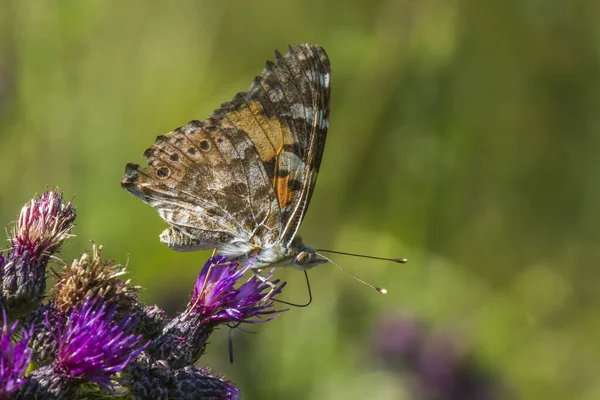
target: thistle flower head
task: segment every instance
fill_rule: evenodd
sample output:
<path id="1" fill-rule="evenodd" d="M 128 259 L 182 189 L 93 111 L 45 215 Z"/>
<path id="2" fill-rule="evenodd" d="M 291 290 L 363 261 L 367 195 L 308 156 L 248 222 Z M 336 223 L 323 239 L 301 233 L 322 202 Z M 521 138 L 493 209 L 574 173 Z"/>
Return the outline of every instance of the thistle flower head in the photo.
<path id="1" fill-rule="evenodd" d="M 209 370 L 192 365 L 187 365 L 177 369 L 172 368 L 167 362 L 160 360 L 148 364 L 135 362 L 128 371 L 133 372 L 130 382 L 132 382 L 131 393 L 135 399 L 167 399 L 188 400 L 205 399 L 236 400 L 240 399 L 240 391 L 234 384 L 220 376 L 212 374 Z"/>
<path id="2" fill-rule="evenodd" d="M 225 256 L 215 256 L 208 260 L 198 276 L 191 300 L 188 306 L 188 312 L 202 316 L 205 323 L 213 323 L 264 322 L 275 317 L 259 320 L 251 318 L 275 314 L 279 311 L 269 309 L 275 304 L 271 297 L 281 292 L 286 283 L 279 284 L 278 280 L 268 283 L 271 275 L 266 276 L 264 282 L 254 275 L 239 287 L 234 287 L 236 283 L 252 266 L 248 265 L 240 268 L 238 263 L 230 261 Z"/>
<path id="3" fill-rule="evenodd" d="M 49 365 L 53 363 L 58 346 L 54 332 L 59 322 L 59 313 L 55 308 L 52 301 L 40 306 L 29 315 L 25 321 L 26 326 L 32 326 L 33 330 L 33 334 L 29 340 L 29 345 L 32 351 L 32 362 L 40 366 Z"/>
<path id="4" fill-rule="evenodd" d="M 13 335 L 18 324 L 18 320 L 9 327 L 6 313 L 3 309 L 3 318 L 4 322 L 0 338 L 0 399 L 8 399 L 13 397 L 14 393 L 26 382 L 25 373 L 31 358 L 31 351 L 28 346 L 28 341 L 32 333 L 32 329 L 22 331 L 23 338 L 17 343 L 12 342 Z"/>
<path id="5" fill-rule="evenodd" d="M 167 319 L 164 310 L 155 305 L 150 306 L 144 306 L 133 314 L 140 317 L 140 323 L 136 327 L 136 333 L 141 333 L 146 338 L 152 339 L 161 333 L 167 321 Z"/>
<path id="6" fill-rule="evenodd" d="M 46 267 L 52 254 L 60 249 L 65 240 L 69 237 L 75 218 L 75 211 L 70 203 L 62 204 L 62 194 L 56 191 L 46 191 L 37 199 L 32 200 L 23 207 L 18 221 L 14 225 L 10 241 L 11 247 L 5 260 L 2 261 L 1 275 L 2 283 L 2 295 L 11 316 L 20 316 L 28 313 L 38 305 L 45 294 L 46 286 Z"/>
<path id="7" fill-rule="evenodd" d="M 56 191 L 46 191 L 37 199 L 32 200 L 24 206 L 21 211 L 19 219 L 14 229 L 13 236 L 11 241 L 13 249 L 17 247 L 22 247 L 27 249 L 38 256 L 49 255 L 58 250 L 60 247 L 69 236 L 76 216 L 74 208 L 70 202 L 66 205 L 62 203 L 63 198 L 62 193 Z"/>
<path id="8" fill-rule="evenodd" d="M 218 376 L 212 375 L 209 370 L 191 365 L 182 368 L 177 371 L 175 375 L 175 387 L 172 392 L 173 398 L 182 400 L 205 399 L 209 399 L 236 400 L 240 398 L 240 390 L 231 383 Z"/>
<path id="9" fill-rule="evenodd" d="M 56 334 L 56 340 L 59 344 L 56 356 L 55 369 L 59 374 L 71 382 L 94 382 L 104 389 L 110 391 L 114 388 L 110 376 L 122 370 L 143 351 L 146 346 L 141 344 L 141 335 L 130 334 L 137 321 L 125 316 L 119 323 L 114 322 L 116 303 L 106 303 L 100 298 L 87 298 L 82 305 L 73 309 L 69 315 L 64 328 L 59 328 Z"/>
<path id="10" fill-rule="evenodd" d="M 233 262 L 222 256 L 217 256 L 209 259 L 202 269 L 197 279 L 190 302 L 184 312 L 169 322 L 164 328 L 161 336 L 152 342 L 147 351 L 155 358 L 168 361 L 171 367 L 177 368 L 195 363 L 204 352 L 209 336 L 219 324 L 232 324 L 262 322 L 275 318 L 280 310 L 271 310 L 274 303 L 273 296 L 280 293 L 285 284 L 278 281 L 269 282 L 270 274 L 262 280 L 254 276 L 236 288 L 237 281 L 250 269 L 249 265 L 240 268 L 238 263 Z"/>
<path id="11" fill-rule="evenodd" d="M 46 270 L 47 260 L 40 259 L 34 252 L 30 251 L 23 247 L 17 246 L 11 250 L 2 269 L 2 296 L 5 302 L 5 306 L 11 318 L 18 318 L 28 313 L 40 304 L 46 289 Z"/>
<path id="12" fill-rule="evenodd" d="M 102 246 L 93 245 L 91 253 L 83 253 L 80 259 L 75 259 L 70 265 L 65 266 L 59 274 L 59 278 L 54 287 L 54 299 L 55 305 L 62 313 L 68 313 L 74 306 L 82 304 L 87 297 L 102 297 L 105 302 L 115 303 L 119 305 L 119 311 L 131 309 L 133 303 L 137 303 L 137 297 L 140 287 L 132 285 L 130 280 L 123 281 L 121 278 L 126 272 L 124 267 L 110 260 L 102 260 L 101 256 Z"/>

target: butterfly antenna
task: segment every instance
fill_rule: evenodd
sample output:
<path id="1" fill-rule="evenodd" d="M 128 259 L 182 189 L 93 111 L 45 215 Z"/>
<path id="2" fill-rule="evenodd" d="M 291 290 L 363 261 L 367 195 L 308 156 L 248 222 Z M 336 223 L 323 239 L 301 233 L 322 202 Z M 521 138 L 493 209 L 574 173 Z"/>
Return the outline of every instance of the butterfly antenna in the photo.
<path id="1" fill-rule="evenodd" d="M 317 251 L 321 252 L 325 252 L 343 255 L 345 255 L 363 258 L 373 259 L 378 260 L 389 261 L 399 263 L 406 263 L 409 261 L 405 258 L 391 258 L 379 257 L 367 255 L 351 253 L 332 250 L 322 249 L 318 249 Z"/>
<path id="2" fill-rule="evenodd" d="M 318 255 L 322 257 L 330 262 L 352 277 L 356 280 L 368 286 L 382 294 L 386 294 L 387 290 L 384 288 L 377 287 L 361 279 L 351 272 L 337 263 L 331 259 L 318 252 L 314 252 Z"/>
<path id="3" fill-rule="evenodd" d="M 307 270 L 302 270 L 304 271 L 306 280 L 309 297 L 309 299 L 307 303 L 303 304 L 298 304 L 280 300 L 273 298 L 274 301 L 280 303 L 292 306 L 301 308 L 309 306 L 312 302 L 312 293 L 309 280 Z"/>

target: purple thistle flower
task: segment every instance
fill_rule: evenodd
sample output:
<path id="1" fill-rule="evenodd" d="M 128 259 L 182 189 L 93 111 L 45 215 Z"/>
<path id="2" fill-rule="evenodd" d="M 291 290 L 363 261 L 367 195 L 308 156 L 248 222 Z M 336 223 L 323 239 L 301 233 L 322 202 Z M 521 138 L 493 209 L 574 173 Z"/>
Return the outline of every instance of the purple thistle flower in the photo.
<path id="1" fill-rule="evenodd" d="M 113 391 L 113 384 L 111 377 L 122 370 L 143 351 L 147 344 L 140 345 L 141 335 L 130 334 L 137 321 L 129 317 L 125 317 L 118 323 L 114 322 L 115 312 L 118 305 L 105 303 L 101 298 L 92 299 L 87 298 L 83 305 L 72 310 L 63 329 L 60 323 L 54 337 L 58 343 L 58 350 L 56 356 L 55 371 L 69 382 L 94 382 L 103 389 Z"/>
<path id="2" fill-rule="evenodd" d="M 62 204 L 62 194 L 55 191 L 46 191 L 36 200 L 32 200 L 23 207 L 18 221 L 14 226 L 11 240 L 11 248 L 1 268 L 2 290 L 2 295 L 5 299 L 9 313 L 13 316 L 18 316 L 29 312 L 38 305 L 46 290 L 45 269 L 53 253 L 59 250 L 64 241 L 69 237 L 75 217 L 75 212 L 71 204 Z"/>
<path id="3" fill-rule="evenodd" d="M 57 251 L 65 240 L 69 237 L 75 217 L 75 210 L 70 202 L 66 205 L 62 203 L 63 198 L 61 193 L 56 191 L 46 191 L 36 200 L 32 200 L 23 207 L 16 227 L 11 242 L 13 249 L 19 248 L 32 253 L 39 257 L 48 256 Z"/>
<path id="4" fill-rule="evenodd" d="M 254 275 L 238 288 L 234 288 L 235 283 L 251 268 L 251 264 L 240 268 L 238 263 L 230 261 L 225 256 L 215 256 L 208 260 L 198 276 L 191 300 L 186 311 L 201 316 L 204 323 L 218 324 L 231 322 L 236 323 L 242 322 L 246 323 L 265 322 L 276 317 L 277 310 L 270 310 L 274 303 L 272 299 L 274 295 L 279 294 L 285 285 L 285 282 L 277 286 L 278 280 L 272 282 L 273 287 L 267 283 L 271 275 L 265 276 L 265 283 Z M 253 318 L 267 315 L 274 315 L 266 319 L 258 320 Z"/>
<path id="5" fill-rule="evenodd" d="M 273 296 L 281 292 L 285 284 L 275 280 L 270 285 L 267 281 L 272 275 L 266 276 L 264 282 L 254 275 L 237 288 L 235 286 L 240 278 L 251 269 L 250 265 L 239 267 L 239 263 L 233 262 L 222 256 L 215 256 L 208 260 L 198 276 L 191 299 L 185 311 L 170 322 L 163 330 L 162 336 L 154 340 L 148 350 L 153 358 L 167 360 L 172 368 L 178 368 L 196 362 L 204 352 L 209 335 L 219 324 L 231 324 L 265 322 L 277 317 L 277 313 L 284 310 L 271 310 L 274 303 Z"/>
<path id="6" fill-rule="evenodd" d="M 13 334 L 18 324 L 17 320 L 9 327 L 6 313 L 3 309 L 3 316 L 4 322 L 0 339 L 0 399 L 10 399 L 15 393 L 26 381 L 25 374 L 31 358 L 31 351 L 27 344 L 32 332 L 31 327 L 28 331 L 22 330 L 23 338 L 17 343 L 12 343 Z"/>

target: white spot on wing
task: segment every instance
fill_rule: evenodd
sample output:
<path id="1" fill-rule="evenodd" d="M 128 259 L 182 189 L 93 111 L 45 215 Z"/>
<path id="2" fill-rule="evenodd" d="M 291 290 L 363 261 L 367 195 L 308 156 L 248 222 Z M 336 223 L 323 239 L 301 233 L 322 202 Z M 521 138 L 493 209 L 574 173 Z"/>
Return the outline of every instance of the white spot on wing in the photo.
<path id="1" fill-rule="evenodd" d="M 328 87 L 330 82 L 330 75 L 329 73 L 320 74 L 320 76 L 319 77 L 321 85 L 325 87 Z"/>
<path id="2" fill-rule="evenodd" d="M 270 90 L 269 90 L 268 94 L 269 98 L 272 102 L 278 102 L 282 100 L 283 100 L 284 96 L 283 91 L 274 89 Z"/>
<path id="3" fill-rule="evenodd" d="M 304 168 L 305 164 L 299 156 L 293 153 L 288 151 L 280 152 L 279 159 L 279 163 L 280 167 L 289 170 L 295 171 L 296 179 L 303 180 L 304 178 Z"/>
<path id="4" fill-rule="evenodd" d="M 311 123 L 312 123 L 313 117 L 313 109 L 314 108 L 310 107 L 305 108 L 303 104 L 297 103 L 293 104 L 290 106 L 292 117 L 296 119 L 306 119 Z"/>
<path id="5" fill-rule="evenodd" d="M 308 123 L 312 125 L 312 124 L 314 120 L 314 112 L 312 107 L 308 107 L 310 108 L 306 108 L 306 118 Z"/>
<path id="6" fill-rule="evenodd" d="M 304 116 L 304 114 L 303 105 L 298 103 L 294 103 L 296 104 L 292 104 L 290 108 L 291 109 L 292 117 L 295 118 L 303 118 Z"/>

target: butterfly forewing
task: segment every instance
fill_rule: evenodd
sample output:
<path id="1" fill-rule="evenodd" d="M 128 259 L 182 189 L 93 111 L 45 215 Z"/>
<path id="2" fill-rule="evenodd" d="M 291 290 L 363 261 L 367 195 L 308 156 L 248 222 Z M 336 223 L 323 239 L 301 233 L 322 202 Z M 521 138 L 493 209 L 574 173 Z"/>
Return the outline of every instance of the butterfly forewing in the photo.
<path id="1" fill-rule="evenodd" d="M 304 165 L 300 180 L 302 184 L 292 203 L 284 211 L 284 215 L 287 222 L 282 233 L 282 241 L 288 246 L 292 242 L 305 215 L 316 181 L 324 149 L 329 122 L 330 80 L 331 73 L 329 60 L 324 50 L 318 46 L 298 46 L 290 48 L 283 60 L 294 71 L 300 74 L 297 80 L 302 93 L 310 93 L 309 101 L 303 100 L 305 125 L 310 131 L 304 142 L 301 138 L 298 148 Z M 294 120 L 303 120 L 302 113 L 294 116 Z M 294 184 L 299 180 L 293 179 L 288 181 Z"/>

